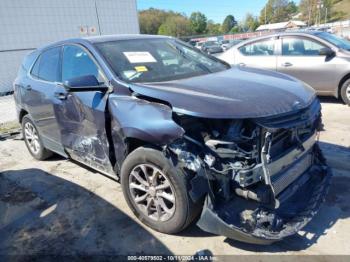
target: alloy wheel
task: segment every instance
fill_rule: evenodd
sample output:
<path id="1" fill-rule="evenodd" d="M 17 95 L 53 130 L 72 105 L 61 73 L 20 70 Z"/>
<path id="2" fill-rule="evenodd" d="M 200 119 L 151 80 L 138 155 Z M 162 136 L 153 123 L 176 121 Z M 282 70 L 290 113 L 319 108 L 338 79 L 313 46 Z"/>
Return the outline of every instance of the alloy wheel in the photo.
<path id="1" fill-rule="evenodd" d="M 345 91 L 347 99 L 350 101 L 350 84 L 348 84 L 347 88 L 346 86 L 346 91 Z"/>
<path id="2" fill-rule="evenodd" d="M 24 128 L 24 136 L 30 150 L 33 154 L 38 154 L 40 151 L 41 145 L 40 147 L 39 137 L 37 131 L 33 125 L 29 122 L 26 122 Z"/>
<path id="3" fill-rule="evenodd" d="M 140 164 L 133 168 L 129 177 L 129 188 L 132 198 L 132 200 L 143 214 L 153 220 L 164 222 L 170 219 L 175 214 L 175 206 L 176 200 L 174 190 L 169 180 L 160 169 L 153 165 L 149 164 Z"/>

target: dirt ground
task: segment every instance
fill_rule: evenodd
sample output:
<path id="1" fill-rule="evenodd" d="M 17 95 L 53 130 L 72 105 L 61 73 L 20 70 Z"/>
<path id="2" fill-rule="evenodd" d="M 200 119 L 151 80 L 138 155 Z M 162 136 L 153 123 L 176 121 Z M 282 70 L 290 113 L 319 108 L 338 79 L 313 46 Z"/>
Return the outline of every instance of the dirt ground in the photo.
<path id="1" fill-rule="evenodd" d="M 350 107 L 343 105 L 332 99 L 322 100 L 324 123 L 324 130 L 320 137 L 321 145 L 334 172 L 331 189 L 319 213 L 306 227 L 304 231 L 281 242 L 268 246 L 258 246 L 239 243 L 221 236 L 212 235 L 204 232 L 194 225 L 178 235 L 167 235 L 156 232 L 140 224 L 129 210 L 123 197 L 119 183 L 70 161 L 57 156 L 42 162 L 35 161 L 28 153 L 22 140 L 10 138 L 0 142 L 0 255 L 34 255 L 38 254 L 63 255 L 166 254 L 191 255 L 204 250 L 215 255 L 226 255 L 245 254 L 258 255 L 269 254 L 350 255 L 350 114 Z"/>

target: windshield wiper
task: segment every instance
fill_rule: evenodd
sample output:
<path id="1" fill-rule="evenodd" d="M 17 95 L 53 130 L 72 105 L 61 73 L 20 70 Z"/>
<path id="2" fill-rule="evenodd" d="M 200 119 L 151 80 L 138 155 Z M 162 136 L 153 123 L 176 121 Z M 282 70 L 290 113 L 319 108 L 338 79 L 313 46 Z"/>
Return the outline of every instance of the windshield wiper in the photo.
<path id="1" fill-rule="evenodd" d="M 128 79 L 128 80 L 132 80 L 139 77 L 144 73 L 142 72 L 135 72 L 135 73 L 131 75 Z"/>

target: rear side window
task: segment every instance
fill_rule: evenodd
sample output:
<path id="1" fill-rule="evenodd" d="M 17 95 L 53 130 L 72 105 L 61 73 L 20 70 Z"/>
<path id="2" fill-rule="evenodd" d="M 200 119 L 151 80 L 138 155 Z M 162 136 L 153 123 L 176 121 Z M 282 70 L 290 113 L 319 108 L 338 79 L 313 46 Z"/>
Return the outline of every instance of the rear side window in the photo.
<path id="1" fill-rule="evenodd" d="M 243 55 L 248 56 L 270 56 L 274 55 L 275 42 L 272 38 L 271 40 L 266 40 L 260 41 L 245 45 L 239 48 L 239 50 Z"/>
<path id="2" fill-rule="evenodd" d="M 60 82 L 60 76 L 59 78 L 60 72 L 60 52 L 61 48 L 60 47 L 56 47 L 45 51 L 41 54 L 35 63 L 31 72 L 32 75 L 37 78 L 43 80 L 51 82 Z"/>
<path id="3" fill-rule="evenodd" d="M 31 53 L 25 56 L 19 70 L 18 75 L 26 75 L 34 61 L 37 55 L 36 52 L 31 52 Z"/>

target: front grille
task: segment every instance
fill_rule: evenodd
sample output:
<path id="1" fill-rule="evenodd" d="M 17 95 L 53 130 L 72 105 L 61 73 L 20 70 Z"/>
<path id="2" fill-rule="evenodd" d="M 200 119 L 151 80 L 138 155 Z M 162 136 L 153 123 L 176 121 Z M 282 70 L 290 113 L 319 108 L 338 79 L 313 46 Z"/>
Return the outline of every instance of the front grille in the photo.
<path id="1" fill-rule="evenodd" d="M 269 128 L 291 128 L 309 125 L 315 122 L 320 116 L 321 106 L 317 98 L 306 108 L 302 109 L 293 112 L 270 117 L 266 117 L 257 119 L 254 120 L 262 126 Z"/>

